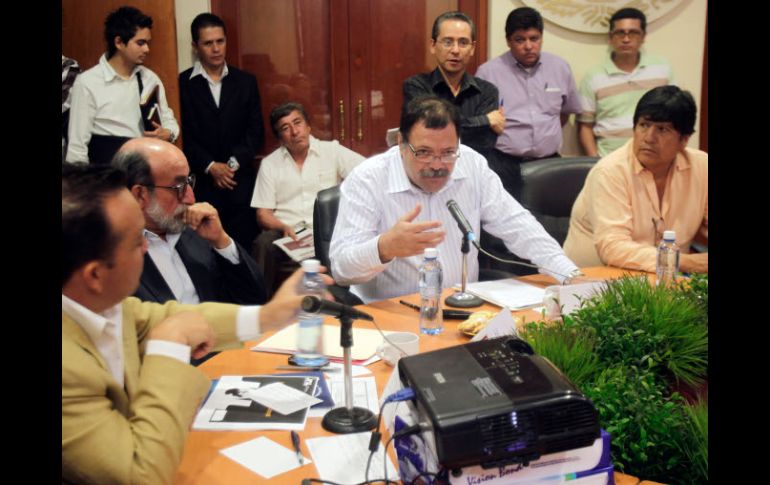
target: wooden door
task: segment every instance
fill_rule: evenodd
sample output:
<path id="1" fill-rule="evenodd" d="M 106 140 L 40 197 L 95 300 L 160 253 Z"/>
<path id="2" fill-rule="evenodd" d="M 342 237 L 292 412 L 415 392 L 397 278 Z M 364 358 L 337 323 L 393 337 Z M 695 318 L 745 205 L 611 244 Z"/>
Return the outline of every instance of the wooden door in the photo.
<path id="1" fill-rule="evenodd" d="M 326 140 L 334 139 L 366 156 L 386 150 L 385 136 L 387 128 L 398 127 L 402 102 L 402 83 L 408 76 L 434 69 L 435 63 L 429 49 L 433 19 L 444 11 L 461 9 L 477 22 L 477 55 L 468 71 L 474 72 L 476 66 L 486 59 L 486 0 L 242 0 L 238 1 L 212 0 L 212 12 L 222 17 L 228 28 L 228 62 L 254 74 L 258 80 L 266 129 L 265 155 L 280 145 L 269 127 L 269 112 L 280 103 L 291 100 L 302 102 L 308 112 L 314 136 Z"/>

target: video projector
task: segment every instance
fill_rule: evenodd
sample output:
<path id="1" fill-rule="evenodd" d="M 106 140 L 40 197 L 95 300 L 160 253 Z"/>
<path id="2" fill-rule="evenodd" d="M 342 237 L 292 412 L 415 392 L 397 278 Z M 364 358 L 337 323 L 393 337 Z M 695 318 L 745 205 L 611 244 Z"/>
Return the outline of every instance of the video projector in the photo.
<path id="1" fill-rule="evenodd" d="M 600 435 L 598 414 L 591 402 L 546 358 L 536 355 L 528 343 L 516 337 L 504 336 L 402 358 L 398 362 L 399 376 L 403 384 L 414 389 L 418 421 L 431 424 L 431 430 L 423 433 L 426 443 L 432 448 L 441 464 L 450 469 L 479 465 L 489 468 L 516 463 L 526 466 L 543 455 L 576 448 L 591 446 Z"/>

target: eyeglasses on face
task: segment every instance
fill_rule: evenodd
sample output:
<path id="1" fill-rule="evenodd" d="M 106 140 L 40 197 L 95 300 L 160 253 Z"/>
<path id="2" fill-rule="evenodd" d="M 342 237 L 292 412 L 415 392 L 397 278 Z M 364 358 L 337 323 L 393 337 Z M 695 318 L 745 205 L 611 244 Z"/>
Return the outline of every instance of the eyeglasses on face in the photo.
<path id="1" fill-rule="evenodd" d="M 146 187 L 155 188 L 161 188 L 175 190 L 179 201 L 183 201 L 186 190 L 186 187 L 189 185 L 191 189 L 194 189 L 196 180 L 195 174 L 190 174 L 185 181 L 179 183 L 172 186 L 146 185 Z"/>
<path id="2" fill-rule="evenodd" d="M 436 159 L 445 164 L 450 164 L 455 162 L 459 157 L 459 153 L 457 150 L 449 151 L 439 154 L 435 154 L 428 150 L 421 149 L 417 150 L 408 142 L 407 145 L 414 155 L 417 160 L 422 163 L 429 163 L 435 159 Z"/>
<path id="3" fill-rule="evenodd" d="M 621 39 L 627 37 L 633 40 L 639 40 L 643 34 L 643 32 L 639 30 L 633 29 L 629 30 L 617 29 L 619 30 L 614 30 L 609 34 L 615 39 Z"/>
<path id="4" fill-rule="evenodd" d="M 469 39 L 465 38 L 456 39 L 448 38 L 438 39 L 437 43 L 446 49 L 451 49 L 456 43 L 460 49 L 467 49 L 473 45 L 473 41 Z"/>

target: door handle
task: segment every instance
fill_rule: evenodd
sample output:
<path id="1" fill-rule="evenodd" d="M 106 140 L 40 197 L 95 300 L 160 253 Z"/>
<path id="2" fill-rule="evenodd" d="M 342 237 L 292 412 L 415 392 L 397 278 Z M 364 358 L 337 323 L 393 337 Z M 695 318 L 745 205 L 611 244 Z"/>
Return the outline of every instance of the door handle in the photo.
<path id="1" fill-rule="evenodd" d="M 358 142 L 363 140 L 363 101 L 359 98 L 357 105 L 357 118 L 358 122 L 357 137 Z"/>
<path id="2" fill-rule="evenodd" d="M 338 108 L 339 120 L 340 132 L 339 137 L 339 141 L 345 141 L 345 133 L 344 110 L 344 101 L 340 98 Z"/>

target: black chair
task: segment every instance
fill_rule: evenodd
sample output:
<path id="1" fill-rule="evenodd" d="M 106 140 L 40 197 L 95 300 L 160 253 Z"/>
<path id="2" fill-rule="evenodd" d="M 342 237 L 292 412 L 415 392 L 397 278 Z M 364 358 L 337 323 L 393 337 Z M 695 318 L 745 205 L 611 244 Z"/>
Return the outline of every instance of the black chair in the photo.
<path id="1" fill-rule="evenodd" d="M 533 214 L 546 230 L 559 244 L 563 245 L 568 232 L 572 207 L 583 186 L 587 174 L 599 159 L 598 157 L 565 157 L 537 160 L 521 164 L 521 177 L 522 183 L 519 202 Z M 500 239 L 482 231 L 480 242 L 483 248 L 500 257 L 520 261 L 526 261 L 510 253 Z M 537 270 L 501 263 L 484 256 L 479 258 L 482 267 L 514 271 L 518 274 L 533 274 Z"/>
<path id="2" fill-rule="evenodd" d="M 519 202 L 533 214 L 546 230 L 562 246 L 568 233 L 572 207 L 584 184 L 587 174 L 599 159 L 598 157 L 564 157 L 538 160 L 521 164 L 522 186 Z"/>
<path id="3" fill-rule="evenodd" d="M 315 255 L 322 265 L 326 266 L 331 275 L 331 265 L 329 257 L 329 250 L 338 211 L 340 196 L 339 185 L 319 191 L 314 204 L 313 223 Z M 349 291 L 349 287 L 335 284 L 327 288 L 337 301 L 349 305 L 358 305 L 363 303 L 358 297 Z"/>

